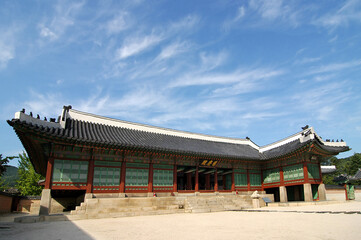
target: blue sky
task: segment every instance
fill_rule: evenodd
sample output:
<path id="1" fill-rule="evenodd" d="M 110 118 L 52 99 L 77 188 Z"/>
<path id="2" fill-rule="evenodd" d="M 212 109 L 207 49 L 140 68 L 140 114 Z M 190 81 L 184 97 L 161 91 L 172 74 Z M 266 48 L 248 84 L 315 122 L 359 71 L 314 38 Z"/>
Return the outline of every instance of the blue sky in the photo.
<path id="1" fill-rule="evenodd" d="M 0 127 L 0 153 L 6 156 L 18 154 L 23 148 L 11 127 L 5 121 L 13 118 L 15 112 L 23 108 L 48 119 L 60 115 L 63 105 L 72 105 L 74 109 L 129 121 L 194 132 L 222 136 L 243 138 L 247 136 L 260 146 L 268 144 L 298 132 L 307 124 L 314 127 L 317 133 L 325 139 L 344 139 L 352 149 L 340 157 L 345 157 L 361 151 L 361 78 L 361 1 L 350 0 L 346 1 L 283 1 L 279 0 L 255 1 L 30 1 L 1 0 L 0 5 L 0 73 L 1 88 Z"/>

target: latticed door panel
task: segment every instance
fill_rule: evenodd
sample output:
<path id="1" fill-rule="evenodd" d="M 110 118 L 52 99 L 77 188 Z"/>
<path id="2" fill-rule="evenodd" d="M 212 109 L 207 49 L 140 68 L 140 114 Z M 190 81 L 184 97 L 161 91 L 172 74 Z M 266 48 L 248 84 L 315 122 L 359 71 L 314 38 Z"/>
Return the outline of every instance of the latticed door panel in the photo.
<path id="1" fill-rule="evenodd" d="M 154 170 L 153 173 L 153 185 L 156 186 L 172 186 L 173 184 L 173 171 L 169 170 Z"/>
<path id="2" fill-rule="evenodd" d="M 263 178 L 264 183 L 270 183 L 279 182 L 280 180 L 280 174 L 279 169 L 269 169 L 271 170 L 267 170 L 263 172 L 264 180 Z"/>
<path id="3" fill-rule="evenodd" d="M 303 167 L 303 165 L 302 164 L 298 164 L 296 165 L 289 166 L 283 167 L 284 182 L 285 181 L 286 181 L 302 179 L 304 178 Z"/>
<path id="4" fill-rule="evenodd" d="M 113 168 L 99 167 L 95 167 L 94 170 L 93 186 L 118 186 L 120 183 L 120 168 Z"/>
<path id="5" fill-rule="evenodd" d="M 87 181 L 88 167 L 88 163 L 87 161 L 83 161 L 63 160 L 55 159 L 54 161 L 53 174 L 52 181 L 55 182 L 71 182 L 86 183 Z"/>
<path id="6" fill-rule="evenodd" d="M 307 164 L 308 174 L 309 178 L 312 179 L 318 179 L 320 178 L 319 169 L 319 165 L 313 164 Z"/>
<path id="7" fill-rule="evenodd" d="M 246 186 L 248 185 L 247 180 L 247 174 L 240 174 L 236 173 L 235 176 L 235 186 Z"/>

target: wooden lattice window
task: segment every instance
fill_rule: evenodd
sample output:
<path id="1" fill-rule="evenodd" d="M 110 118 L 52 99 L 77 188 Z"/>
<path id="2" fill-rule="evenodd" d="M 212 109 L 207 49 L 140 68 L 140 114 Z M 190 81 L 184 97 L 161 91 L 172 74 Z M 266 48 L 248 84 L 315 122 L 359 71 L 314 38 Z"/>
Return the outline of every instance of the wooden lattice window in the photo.
<path id="1" fill-rule="evenodd" d="M 241 174 L 237 173 L 233 176 L 235 176 L 235 186 L 246 186 L 248 185 L 247 180 L 247 174 Z"/>
<path id="2" fill-rule="evenodd" d="M 250 177 L 250 185 L 253 186 L 261 186 L 262 184 L 261 179 L 261 175 L 255 174 L 251 174 L 249 175 Z"/>
<path id="3" fill-rule="evenodd" d="M 93 186 L 118 186 L 120 183 L 120 168 L 115 168 L 99 167 L 95 167 L 94 170 Z"/>
<path id="4" fill-rule="evenodd" d="M 264 180 L 263 178 L 264 183 L 270 183 L 279 182 L 280 180 L 280 174 L 279 169 L 268 169 L 270 170 L 265 170 L 263 173 L 263 174 Z"/>
<path id="5" fill-rule="evenodd" d="M 307 164 L 308 174 L 309 178 L 312 179 L 318 179 L 320 178 L 319 169 L 319 165 L 313 164 Z"/>
<path id="6" fill-rule="evenodd" d="M 156 186 L 172 186 L 173 184 L 173 171 L 169 170 L 163 170 L 155 169 L 157 170 L 153 170 L 153 185 Z"/>
<path id="7" fill-rule="evenodd" d="M 55 182 L 79 182 L 86 183 L 87 181 L 88 167 L 88 163 L 87 161 L 83 161 L 63 160 L 55 159 L 54 161 L 53 174 L 52 181 Z"/>
<path id="8" fill-rule="evenodd" d="M 303 165 L 302 164 L 298 164 L 296 165 L 288 166 L 283 168 L 284 178 L 285 181 L 292 180 L 303 179 L 304 177 L 303 169 Z"/>
<path id="9" fill-rule="evenodd" d="M 147 186 L 148 184 L 148 174 L 149 170 L 147 169 L 143 169 L 127 168 L 126 171 L 126 186 Z"/>

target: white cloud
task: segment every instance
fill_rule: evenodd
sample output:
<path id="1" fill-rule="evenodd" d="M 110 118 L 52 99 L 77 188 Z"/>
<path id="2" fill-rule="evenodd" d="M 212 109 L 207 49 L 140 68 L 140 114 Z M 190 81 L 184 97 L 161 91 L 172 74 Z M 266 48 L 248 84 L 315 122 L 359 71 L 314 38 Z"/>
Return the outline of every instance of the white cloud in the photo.
<path id="1" fill-rule="evenodd" d="M 17 43 L 16 37 L 19 31 L 19 27 L 17 26 L 10 26 L 6 28 L 0 28 L 0 70 L 5 69 L 10 61 L 14 59 L 16 55 L 16 41 Z"/>
<path id="2" fill-rule="evenodd" d="M 158 34 L 151 34 L 151 35 L 135 37 L 136 38 L 129 38 L 125 40 L 123 44 L 116 52 L 116 60 L 125 59 L 134 55 L 136 55 L 151 48 L 163 40 L 164 38 Z"/>
<path id="3" fill-rule="evenodd" d="M 196 15 L 189 15 L 185 17 L 176 22 L 171 23 L 167 28 L 167 35 L 178 35 L 182 33 L 190 34 L 192 29 L 193 29 L 198 26 L 200 22 L 200 18 Z"/>
<path id="4" fill-rule="evenodd" d="M 317 62 L 321 60 L 323 58 L 319 57 L 314 57 L 308 58 L 310 57 L 306 57 L 299 60 L 297 60 L 296 59 L 295 64 L 307 64 Z"/>
<path id="5" fill-rule="evenodd" d="M 246 14 L 246 8 L 243 6 L 242 6 L 238 8 L 237 11 L 236 15 L 232 18 L 226 20 L 223 25 L 223 29 L 227 31 L 242 20 L 245 16 Z"/>
<path id="6" fill-rule="evenodd" d="M 351 93 L 343 86 L 347 86 L 347 82 L 331 82 L 329 83 L 325 83 L 319 86 L 315 86 L 304 90 L 301 90 L 291 98 L 296 101 L 297 110 L 302 112 L 306 112 L 309 117 L 315 118 L 319 120 L 329 120 L 333 114 L 338 114 L 339 108 L 343 103 L 349 100 Z"/>
<path id="7" fill-rule="evenodd" d="M 260 15 L 264 18 L 273 20 L 285 14 L 285 10 L 283 6 L 283 1 L 281 0 L 251 0 L 249 4 L 251 8 L 258 11 Z"/>
<path id="8" fill-rule="evenodd" d="M 0 37 L 0 70 L 6 68 L 9 61 L 15 58 L 15 47 L 13 43 L 10 41 L 9 43 L 8 39 L 5 39 L 5 37 Z"/>
<path id="9" fill-rule="evenodd" d="M 156 60 L 162 60 L 166 59 L 171 58 L 181 53 L 188 51 L 188 50 L 190 46 L 191 45 L 186 42 L 175 42 L 169 45 L 168 45 L 162 49 L 161 53 L 157 56 Z"/>
<path id="10" fill-rule="evenodd" d="M 300 19 L 302 16 L 302 12 L 306 10 L 299 6 L 295 6 L 294 2 L 289 1 L 277 0 L 251 0 L 248 7 L 260 15 L 262 21 L 255 25 L 260 25 L 267 24 L 271 21 L 279 20 L 293 27 L 297 27 L 300 23 Z"/>
<path id="11" fill-rule="evenodd" d="M 315 21 L 314 20 L 314 24 L 326 27 L 332 28 L 336 28 L 342 26 L 347 26 L 352 22 L 361 23 L 361 2 L 358 0 L 347 0 L 336 12 L 328 13 L 322 16 Z"/>
<path id="12" fill-rule="evenodd" d="M 343 63 L 332 63 L 327 65 L 319 66 L 313 68 L 306 74 L 308 75 L 324 73 L 340 71 L 346 69 L 350 68 L 359 67 L 361 64 L 361 60 L 356 60 L 352 61 Z"/>
<path id="13" fill-rule="evenodd" d="M 74 2 L 76 3 L 70 2 L 70 3 L 63 1 L 58 1 L 55 7 L 55 12 L 51 19 L 52 20 L 46 20 L 39 23 L 38 27 L 40 31 L 39 33 L 42 38 L 52 41 L 59 39 L 66 31 L 68 27 L 74 25 L 75 21 L 75 16 L 79 13 L 83 6 L 85 2 Z"/>
<path id="14" fill-rule="evenodd" d="M 68 100 L 64 99 L 62 95 L 58 93 L 50 93 L 44 94 L 34 91 L 30 91 L 31 100 L 26 101 L 24 102 L 24 106 L 27 111 L 32 111 L 34 115 L 38 114 L 42 117 L 47 117 L 48 119 L 51 117 L 56 117 L 60 114 L 59 110 L 60 111 L 59 107 L 60 107 L 67 104 Z"/>
<path id="15" fill-rule="evenodd" d="M 122 31 L 123 31 L 129 27 L 129 25 L 126 19 L 129 17 L 129 14 L 125 12 L 121 12 L 111 20 L 106 23 L 106 30 L 108 33 L 109 34 L 116 34 Z"/>
<path id="16" fill-rule="evenodd" d="M 237 21 L 241 19 L 245 16 L 245 8 L 246 7 L 242 6 L 238 8 L 238 11 L 236 16 L 234 20 Z"/>
<path id="17" fill-rule="evenodd" d="M 217 93 L 226 92 L 229 90 L 233 92 L 234 90 L 243 91 L 247 92 L 255 87 L 256 81 L 262 80 L 283 74 L 283 72 L 281 71 L 262 69 L 256 69 L 252 70 L 237 70 L 230 73 L 203 73 L 199 74 L 191 73 L 179 78 L 175 82 L 170 83 L 170 87 L 185 87 L 189 86 L 212 85 L 227 85 L 235 83 L 239 85 L 233 85 L 229 88 L 222 88 L 214 91 Z M 241 89 L 244 88 L 244 90 Z"/>

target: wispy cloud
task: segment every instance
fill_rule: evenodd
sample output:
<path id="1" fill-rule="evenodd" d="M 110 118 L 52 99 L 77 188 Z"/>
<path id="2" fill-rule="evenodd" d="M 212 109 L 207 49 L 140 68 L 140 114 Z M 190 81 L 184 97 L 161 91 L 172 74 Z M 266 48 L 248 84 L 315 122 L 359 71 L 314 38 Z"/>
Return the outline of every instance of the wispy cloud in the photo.
<path id="1" fill-rule="evenodd" d="M 68 27 L 74 25 L 75 21 L 75 17 L 79 12 L 82 8 L 85 2 L 72 2 L 58 1 L 55 7 L 55 13 L 51 19 L 47 19 L 38 24 L 39 32 L 40 36 L 44 39 L 49 39 L 47 40 L 53 41 L 59 39 L 66 31 Z"/>
<path id="2" fill-rule="evenodd" d="M 148 33 L 139 32 L 134 36 L 129 37 L 124 40 L 122 46 L 117 49 L 116 52 L 115 60 L 121 60 L 141 53 L 151 49 L 156 46 L 161 42 L 172 37 L 179 35 L 183 33 L 188 34 L 188 31 L 195 27 L 199 20 L 197 16 L 192 16 L 190 15 L 183 18 L 176 22 L 172 22 L 165 27 L 154 28 L 150 34 Z M 161 54 L 160 57 L 166 57 L 180 49 L 182 43 L 178 43 L 178 45 L 169 46 L 169 49 L 164 49 L 163 56 Z"/>
<path id="3" fill-rule="evenodd" d="M 304 112 L 311 111 L 308 115 L 319 120 L 323 120 L 324 121 L 330 119 L 333 114 L 337 114 L 339 108 L 344 102 L 348 101 L 352 93 L 344 88 L 345 85 L 347 85 L 347 82 L 331 82 L 327 84 L 323 84 L 319 86 L 314 86 L 311 88 L 301 91 L 293 96 L 292 99 L 296 101 L 295 105 L 297 105 L 299 110 Z"/>
<path id="4" fill-rule="evenodd" d="M 15 58 L 15 51 L 14 34 L 13 30 L 0 30 L 2 33 L 0 36 L 0 70 L 1 70 L 7 67 L 9 61 L 10 61 Z"/>
<path id="5" fill-rule="evenodd" d="M 361 22 L 361 2 L 357 0 L 348 0 L 335 12 L 327 13 L 316 20 L 314 22 L 315 25 L 317 25 L 329 28 L 336 28 L 342 26 L 348 26 L 350 22 L 354 22 L 360 24 Z"/>
<path id="6" fill-rule="evenodd" d="M 254 89 L 257 85 L 257 81 L 262 80 L 283 74 L 283 71 L 277 70 L 260 69 L 248 70 L 243 70 L 239 69 L 229 73 L 205 73 L 197 74 L 191 73 L 181 77 L 174 82 L 170 83 L 170 87 L 186 87 L 190 86 L 213 85 L 228 85 L 232 84 L 231 88 L 220 88 L 213 91 L 218 94 L 220 93 L 229 92 L 229 91 L 235 93 L 247 92 Z"/>
<path id="7" fill-rule="evenodd" d="M 189 34 L 191 34 L 193 29 L 194 29 L 200 24 L 200 20 L 199 16 L 195 15 L 187 15 L 178 21 L 172 22 L 168 25 L 166 31 L 168 36 L 169 35 Z"/>
<path id="8" fill-rule="evenodd" d="M 251 0 L 249 4 L 251 8 L 255 10 L 260 14 L 262 18 L 264 18 L 273 20 L 282 16 L 285 14 L 285 9 L 283 5 L 283 0 L 260 0 L 262 1 L 256 0 Z"/>
<path id="9" fill-rule="evenodd" d="M 134 37 L 126 39 L 123 44 L 116 52 L 116 60 L 118 60 L 125 59 L 134 55 L 136 55 L 151 48 L 163 40 L 165 38 L 157 34 L 153 33 L 149 35 Z"/>
<path id="10" fill-rule="evenodd" d="M 160 54 L 156 57 L 156 61 L 158 61 L 171 58 L 175 56 L 184 52 L 188 51 L 190 47 L 190 45 L 189 43 L 184 41 L 182 42 L 176 41 L 166 46 L 161 50 Z"/>
<path id="11" fill-rule="evenodd" d="M 297 27 L 300 23 L 301 14 L 304 9 L 299 6 L 296 6 L 293 2 L 289 1 L 277 0 L 251 0 L 249 3 L 249 8 L 257 13 L 263 21 L 262 20 L 262 24 L 269 24 L 270 22 L 274 22 L 275 20 L 279 20 L 284 23 L 293 27 Z M 255 25 L 261 24 L 259 23 Z"/>
<path id="12" fill-rule="evenodd" d="M 233 26 L 237 24 L 245 17 L 246 13 L 246 8 L 243 6 L 242 6 L 238 8 L 236 14 L 231 18 L 226 20 L 223 24 L 223 28 L 225 31 L 229 31 Z"/>
<path id="13" fill-rule="evenodd" d="M 46 117 L 58 116 L 60 113 L 55 111 L 59 111 L 59 106 L 70 104 L 60 93 L 49 92 L 45 94 L 43 94 L 33 90 L 30 91 L 31 100 L 25 101 L 23 106 L 34 114 L 39 114 Z"/>
<path id="14" fill-rule="evenodd" d="M 118 14 L 109 21 L 106 24 L 106 30 L 108 34 L 117 34 L 122 31 L 130 27 L 130 22 L 129 18 L 130 18 L 129 14 L 126 12 L 119 12 Z"/>
<path id="15" fill-rule="evenodd" d="M 321 57 L 306 57 L 295 61 L 295 64 L 305 64 L 314 63 L 319 61 L 323 58 Z"/>
<path id="16" fill-rule="evenodd" d="M 355 61 L 351 61 L 342 63 L 332 63 L 327 65 L 323 65 L 315 67 L 314 67 L 306 74 L 308 75 L 324 73 L 339 71 L 350 68 L 359 67 L 361 64 L 361 60 L 353 60 Z"/>

